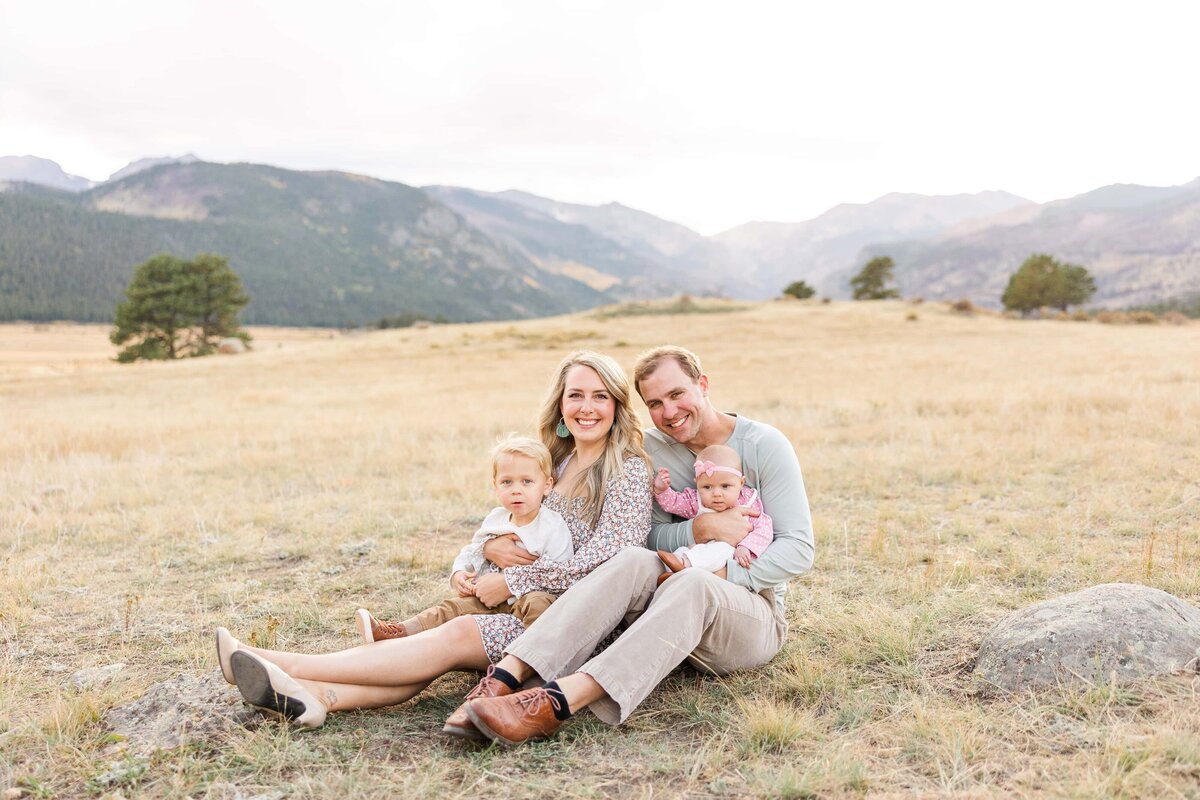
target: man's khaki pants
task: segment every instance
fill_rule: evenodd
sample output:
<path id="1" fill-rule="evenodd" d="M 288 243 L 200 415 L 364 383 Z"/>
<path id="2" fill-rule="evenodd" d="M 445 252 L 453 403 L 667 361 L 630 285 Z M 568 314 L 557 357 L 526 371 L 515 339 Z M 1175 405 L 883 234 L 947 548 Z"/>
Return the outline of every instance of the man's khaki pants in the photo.
<path id="1" fill-rule="evenodd" d="M 786 621 L 777 613 L 772 592 L 758 594 L 694 567 L 676 574 L 656 589 L 656 580 L 665 568 L 654 552 L 641 548 L 625 548 L 569 589 L 541 617 L 539 623 L 510 644 L 506 652 L 526 663 L 547 681 L 581 671 L 596 680 L 609 696 L 589 706 L 601 720 L 614 725 L 624 721 L 660 681 L 685 659 L 700 669 L 721 675 L 765 664 L 781 648 L 787 632 Z M 597 645 L 623 619 L 632 624 L 601 654 L 591 657 Z"/>
<path id="2" fill-rule="evenodd" d="M 545 592 L 529 592 L 511 602 L 506 601 L 495 607 L 489 608 L 474 596 L 448 598 L 437 605 L 419 613 L 415 617 L 421 626 L 422 631 L 442 625 L 455 617 L 473 615 L 511 614 L 517 617 L 528 629 L 556 599 L 556 596 Z"/>

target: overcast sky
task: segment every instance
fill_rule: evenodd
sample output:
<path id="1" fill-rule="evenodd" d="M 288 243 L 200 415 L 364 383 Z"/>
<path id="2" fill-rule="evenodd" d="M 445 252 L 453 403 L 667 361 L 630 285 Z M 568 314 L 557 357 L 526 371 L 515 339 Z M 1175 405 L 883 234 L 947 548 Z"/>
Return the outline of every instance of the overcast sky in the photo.
<path id="1" fill-rule="evenodd" d="M 1002 189 L 1042 202 L 1113 183 L 1178 184 L 1200 176 L 1200 85 L 1196 49 L 1200 2 L 857 2 L 787 3 L 428 1 L 346 2 L 75 2 L 0 0 L 0 155 L 35 155 L 56 160 L 69 172 L 100 180 L 137 157 L 193 152 L 206 160 L 262 162 L 298 169 L 342 169 L 419 185 L 441 183 L 490 190 L 517 188 L 576 203 L 619 201 L 711 234 L 752 219 L 795 221 L 809 218 L 840 202 L 865 202 L 892 191 L 944 194 Z"/>

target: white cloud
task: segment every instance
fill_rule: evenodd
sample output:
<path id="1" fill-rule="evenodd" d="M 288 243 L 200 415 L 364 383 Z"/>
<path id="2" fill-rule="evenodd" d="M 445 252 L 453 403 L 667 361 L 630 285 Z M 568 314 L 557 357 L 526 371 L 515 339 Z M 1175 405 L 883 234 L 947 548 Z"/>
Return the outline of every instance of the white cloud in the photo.
<path id="1" fill-rule="evenodd" d="M 889 191 L 945 193 L 1002 188 L 1043 201 L 1118 181 L 1177 183 L 1200 175 L 1191 42 L 1200 14 L 1194 3 L 1148 2 L 1134 7 L 1072 2 L 779 4 L 472 2 L 353 3 L 347 8 L 292 2 L 121 2 L 106 4 L 0 2 L 0 154 L 33 154 L 56 159 L 69 171 L 100 179 L 136 157 L 193 151 L 205 158 L 361 171 L 414 184 L 449 183 L 487 189 L 522 188 L 566 200 L 623 202 L 710 232 L 753 218 L 803 219 L 842 201 L 866 201 Z"/>

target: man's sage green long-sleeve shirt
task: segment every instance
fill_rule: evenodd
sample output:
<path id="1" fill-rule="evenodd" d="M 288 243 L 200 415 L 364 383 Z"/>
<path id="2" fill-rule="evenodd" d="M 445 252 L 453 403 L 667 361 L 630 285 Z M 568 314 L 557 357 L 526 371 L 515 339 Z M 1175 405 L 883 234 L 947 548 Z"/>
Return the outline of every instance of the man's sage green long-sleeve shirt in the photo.
<path id="1" fill-rule="evenodd" d="M 814 555 L 814 538 L 811 514 L 799 463 L 791 444 L 779 430 L 767 424 L 736 415 L 734 431 L 725 444 L 739 453 L 747 485 L 757 489 L 766 511 L 774 521 L 774 538 L 766 551 L 746 569 L 731 559 L 727 562 L 727 580 L 756 592 L 773 587 L 777 605 L 782 613 L 787 581 L 811 569 Z M 695 454 L 655 428 L 645 433 L 645 446 L 656 470 L 665 467 L 670 471 L 672 486 L 677 490 L 695 486 Z M 669 551 L 696 544 L 692 531 L 693 520 L 681 520 L 654 505 L 648 548 Z"/>

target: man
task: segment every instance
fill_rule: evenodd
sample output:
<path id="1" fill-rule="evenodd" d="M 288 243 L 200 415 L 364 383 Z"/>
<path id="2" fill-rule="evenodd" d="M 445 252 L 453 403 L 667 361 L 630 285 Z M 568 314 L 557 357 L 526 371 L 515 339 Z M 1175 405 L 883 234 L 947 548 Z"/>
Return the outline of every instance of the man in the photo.
<path id="1" fill-rule="evenodd" d="M 688 568 L 655 588 L 664 567 L 654 552 L 718 539 L 736 545 L 750 529 L 747 509 L 734 508 L 679 522 L 656 506 L 647 550 L 628 547 L 577 583 L 541 616 L 537 624 L 516 640 L 447 723 L 446 731 L 458 735 L 482 735 L 509 745 L 552 735 L 569 716 L 587 707 L 608 724 L 620 724 L 673 668 L 686 659 L 701 669 L 719 674 L 761 666 L 773 657 L 786 637 L 783 596 L 787 581 L 811 568 L 814 547 L 811 517 L 798 461 L 788 440 L 774 427 L 714 409 L 708 396 L 708 381 L 694 353 L 667 345 L 642 354 L 634 368 L 634 384 L 648 408 L 656 429 L 646 433 L 646 448 L 656 468 L 668 467 L 674 487 L 694 486 L 694 455 L 709 444 L 725 444 L 739 452 L 748 484 L 756 488 L 775 526 L 773 544 L 747 569 L 730 560 L 719 574 Z M 595 648 L 622 620 L 631 623 L 615 642 L 593 658 Z M 518 691 L 522 683 L 536 675 L 551 682 L 537 689 Z"/>

